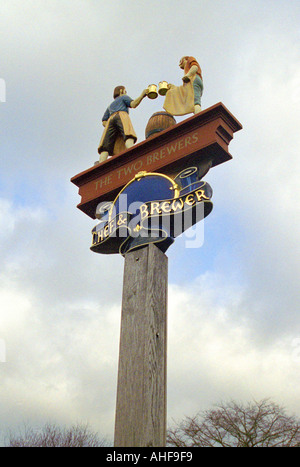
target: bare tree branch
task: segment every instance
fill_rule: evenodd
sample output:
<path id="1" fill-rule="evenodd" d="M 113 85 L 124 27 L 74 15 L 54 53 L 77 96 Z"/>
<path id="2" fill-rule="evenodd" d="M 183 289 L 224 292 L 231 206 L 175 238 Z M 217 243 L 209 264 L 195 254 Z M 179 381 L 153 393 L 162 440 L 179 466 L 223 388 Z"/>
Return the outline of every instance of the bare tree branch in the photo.
<path id="1" fill-rule="evenodd" d="M 199 413 L 193 417 L 187 417 L 175 427 L 168 430 L 168 436 L 167 441 L 169 446 L 188 447 L 214 447 L 218 446 L 225 447 L 291 447 L 300 446 L 300 422 L 295 417 L 286 415 L 285 410 L 267 399 L 258 402 L 254 401 L 245 405 L 232 401 L 226 404 L 222 403 L 217 406 L 213 409 Z"/>
<path id="2" fill-rule="evenodd" d="M 97 434 L 92 432 L 87 425 L 75 425 L 69 428 L 61 428 L 54 424 L 47 424 L 41 429 L 36 429 L 26 426 L 17 433 L 10 433 L 7 445 L 7 447 L 103 447 L 108 445 L 107 440 L 99 438 Z"/>

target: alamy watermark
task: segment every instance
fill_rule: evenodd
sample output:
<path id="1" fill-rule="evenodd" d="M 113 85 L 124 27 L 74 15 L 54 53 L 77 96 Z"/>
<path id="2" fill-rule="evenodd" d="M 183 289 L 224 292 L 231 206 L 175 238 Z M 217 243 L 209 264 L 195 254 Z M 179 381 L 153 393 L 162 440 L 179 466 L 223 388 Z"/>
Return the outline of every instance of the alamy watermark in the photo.
<path id="1" fill-rule="evenodd" d="M 202 202 L 196 203 L 195 199 L 189 198 L 190 206 L 186 206 L 182 199 L 177 199 L 164 201 L 153 201 L 148 203 L 144 203 L 137 201 L 127 204 L 127 194 L 120 194 L 117 207 L 113 202 L 103 202 L 98 204 L 96 211 L 96 217 L 101 220 L 97 227 L 93 231 L 93 244 L 103 240 L 108 237 L 122 237 L 126 238 L 130 233 L 130 237 L 160 237 L 165 234 L 175 238 L 179 236 L 183 237 L 186 248 L 200 248 L 204 242 L 204 226 L 205 208 Z"/>
<path id="2" fill-rule="evenodd" d="M 0 102 L 6 102 L 6 83 L 4 79 L 0 78 Z"/>

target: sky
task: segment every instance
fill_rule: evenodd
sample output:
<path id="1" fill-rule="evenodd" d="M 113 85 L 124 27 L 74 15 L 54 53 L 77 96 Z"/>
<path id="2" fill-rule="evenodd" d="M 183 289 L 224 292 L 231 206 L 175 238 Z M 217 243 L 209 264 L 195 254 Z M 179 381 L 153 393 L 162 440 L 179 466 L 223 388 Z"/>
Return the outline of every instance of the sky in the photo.
<path id="1" fill-rule="evenodd" d="M 69 181 L 72 176 L 92 166 L 98 158 L 97 149 L 102 132 L 101 120 L 116 85 L 125 84 L 129 96 L 135 98 L 150 84 L 164 80 L 180 86 L 182 71 L 177 65 L 184 54 L 196 57 L 202 67 L 204 86 L 201 108 L 206 109 L 221 101 L 241 123 L 244 129 L 234 134 L 229 149 L 233 159 L 210 170 L 204 179 L 212 186 L 214 209 L 201 226 L 181 237 L 169 248 L 167 412 L 168 425 L 229 400 L 244 402 L 269 398 L 300 418 L 299 208 L 300 84 L 300 3 L 296 0 L 155 0 L 151 2 L 122 0 L 0 0 L 0 140 L 0 441 L 4 444 L 8 432 L 26 424 L 37 428 L 48 422 L 69 426 L 76 423 L 86 423 L 103 437 L 113 440 L 124 258 L 119 255 L 99 255 L 90 251 L 91 230 L 97 223 L 77 209 L 80 199 L 76 186 Z M 146 98 L 130 114 L 139 142 L 144 140 L 147 122 L 153 113 L 162 109 L 163 97 L 152 101 Z M 197 232 L 203 236 L 203 244 L 197 245 Z M 176 118 L 178 122 L 191 115 Z"/>

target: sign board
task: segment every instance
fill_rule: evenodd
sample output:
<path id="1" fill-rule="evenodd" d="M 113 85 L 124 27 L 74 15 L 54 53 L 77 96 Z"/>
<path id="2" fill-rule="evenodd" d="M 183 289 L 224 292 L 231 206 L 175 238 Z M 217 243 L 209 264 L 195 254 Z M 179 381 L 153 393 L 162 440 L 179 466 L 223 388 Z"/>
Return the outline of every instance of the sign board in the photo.
<path id="1" fill-rule="evenodd" d="M 72 177 L 70 181 L 78 187 L 81 200 L 77 207 L 91 218 L 96 218 L 96 210 L 99 203 L 105 201 L 113 201 L 123 187 L 141 171 L 161 173 L 170 176 L 175 176 L 184 169 L 191 166 L 204 164 L 210 161 L 211 168 L 233 158 L 227 150 L 234 133 L 243 127 L 221 102 L 211 107 L 161 132 L 115 156 Z"/>
<path id="2" fill-rule="evenodd" d="M 135 249 L 153 243 L 164 253 L 173 242 L 176 237 L 208 215 L 212 209 L 212 190 L 209 184 L 199 180 L 197 168 L 191 167 L 182 171 L 174 180 L 164 174 L 140 172 L 121 191 L 113 203 L 100 202 L 99 211 L 100 222 L 92 231 L 92 242 L 91 251 L 108 254 L 119 253 L 123 255 Z"/>
<path id="3" fill-rule="evenodd" d="M 124 254 L 150 243 L 155 243 L 164 253 L 176 237 L 209 214 L 212 209 L 212 188 L 202 178 L 209 169 L 233 158 L 227 150 L 234 133 L 243 127 L 221 102 L 167 129 L 155 134 L 144 141 L 117 155 L 82 172 L 70 180 L 78 186 L 81 199 L 78 208 L 93 219 L 98 218 L 100 222 L 93 228 L 91 250 L 98 253 L 110 254 L 119 253 Z"/>

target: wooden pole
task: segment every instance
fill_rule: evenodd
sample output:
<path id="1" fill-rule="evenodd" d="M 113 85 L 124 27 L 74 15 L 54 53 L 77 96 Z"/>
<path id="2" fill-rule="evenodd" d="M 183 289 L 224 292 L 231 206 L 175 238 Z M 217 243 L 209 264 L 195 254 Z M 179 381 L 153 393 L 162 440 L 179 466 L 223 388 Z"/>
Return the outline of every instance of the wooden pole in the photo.
<path id="1" fill-rule="evenodd" d="M 168 258 L 155 245 L 151 244 L 141 249 L 127 253 L 125 257 L 120 343 L 117 396 L 114 447 L 164 447 L 166 442 L 166 364 L 167 342 L 167 295 L 168 273 Z"/>

